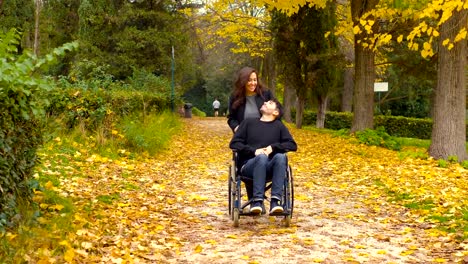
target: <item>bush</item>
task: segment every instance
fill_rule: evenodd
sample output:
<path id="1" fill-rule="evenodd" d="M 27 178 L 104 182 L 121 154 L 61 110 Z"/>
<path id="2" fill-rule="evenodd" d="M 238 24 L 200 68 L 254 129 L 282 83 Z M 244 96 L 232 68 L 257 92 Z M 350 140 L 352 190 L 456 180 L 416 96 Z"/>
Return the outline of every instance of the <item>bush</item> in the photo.
<path id="1" fill-rule="evenodd" d="M 11 221 L 15 215 L 19 215 L 19 205 L 31 203 L 32 190 L 35 184 L 32 178 L 33 169 L 38 160 L 36 152 L 38 147 L 43 143 L 42 132 L 44 121 L 44 113 L 43 108 L 48 104 L 47 93 L 52 87 L 51 81 L 37 74 L 42 67 L 51 64 L 57 56 L 61 56 L 67 51 L 77 48 L 77 43 L 70 43 L 56 49 L 51 53 L 41 60 L 26 50 L 22 55 L 17 55 L 17 48 L 21 37 L 14 29 L 4 35 L 0 33 L 0 56 L 1 60 L 0 75 L 0 184 L 0 229 L 4 229 L 5 225 L 13 224 Z"/>
<path id="2" fill-rule="evenodd" d="M 398 116 L 376 115 L 374 118 L 374 127 L 378 127 L 380 126 L 384 127 L 387 133 L 392 136 L 401 137 L 423 139 L 430 139 L 432 131 L 432 120 L 427 118 L 419 119 L 421 118 L 410 118 Z M 335 130 L 346 129 L 350 129 L 352 125 L 353 114 L 348 112 L 327 112 L 325 120 L 325 128 Z M 304 114 L 303 121 L 303 125 L 310 125 L 315 126 L 316 122 L 316 112 L 308 111 Z M 467 124 L 467 132 L 468 130 L 468 122 Z M 467 142 L 468 140 L 468 133 L 467 135 Z"/>
<path id="3" fill-rule="evenodd" d="M 159 152 L 165 148 L 171 137 L 180 127 L 180 121 L 176 115 L 175 115 L 167 111 L 159 114 L 155 114 L 135 116 L 128 116 L 123 119 L 120 125 L 123 131 L 127 146 L 132 150 L 138 153 L 148 153 L 149 155 L 153 155 Z"/>
<path id="4" fill-rule="evenodd" d="M 206 113 L 200 110 L 196 107 L 193 107 L 192 110 L 193 115 L 195 116 L 202 117 L 206 117 Z"/>
<path id="5" fill-rule="evenodd" d="M 355 133 L 356 137 L 359 141 L 361 143 L 368 145 L 379 146 L 387 148 L 393 150 L 400 150 L 401 148 L 400 144 L 392 137 L 385 132 L 385 128 L 381 127 L 379 127 L 375 130 L 367 129 L 363 131 L 359 131 Z"/>

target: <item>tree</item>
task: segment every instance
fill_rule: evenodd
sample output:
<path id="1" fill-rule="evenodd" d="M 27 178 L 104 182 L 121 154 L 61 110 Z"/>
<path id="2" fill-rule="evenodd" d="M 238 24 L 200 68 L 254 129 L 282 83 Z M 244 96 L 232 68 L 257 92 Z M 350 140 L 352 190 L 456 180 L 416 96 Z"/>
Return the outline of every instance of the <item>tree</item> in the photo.
<path id="1" fill-rule="evenodd" d="M 274 93 L 276 77 L 275 73 L 276 69 L 272 59 L 271 48 L 271 36 L 268 28 L 269 20 L 269 15 L 264 6 L 255 0 L 243 1 L 238 0 L 234 1 L 219 0 L 207 2 L 202 10 L 191 8 L 183 10 L 192 27 L 191 41 L 194 53 L 197 54 L 197 62 L 199 66 L 197 73 L 198 84 L 191 88 L 199 92 L 191 91 L 187 95 L 193 100 L 201 101 L 200 95 L 205 94 L 206 96 L 203 108 L 211 110 L 214 97 L 218 97 L 223 105 L 227 105 L 228 97 L 231 93 L 234 74 L 243 66 L 252 66 L 258 70 L 261 79 Z"/>
<path id="2" fill-rule="evenodd" d="M 108 66 L 110 73 L 118 79 L 124 79 L 132 75 L 133 68 L 144 69 L 156 75 L 171 76 L 171 51 L 174 46 L 177 69 L 176 74 L 177 80 L 183 81 L 184 77 L 192 73 L 191 66 L 191 55 L 188 43 L 188 31 L 185 18 L 179 13 L 174 11 L 170 1 L 136 1 L 132 3 L 128 1 L 120 1 L 100 0 L 94 1 L 82 0 L 79 9 L 79 37 L 83 45 L 79 55 L 81 61 L 87 60 L 102 65 Z"/>
<path id="3" fill-rule="evenodd" d="M 337 84 L 340 77 L 338 73 L 341 64 L 338 49 L 338 43 L 336 37 L 328 34 L 336 25 L 335 10 L 335 6 L 332 2 L 324 8 L 309 7 L 307 6 L 300 7 L 296 14 L 289 16 L 282 12 L 278 11 L 273 11 L 272 16 L 272 30 L 275 34 L 274 40 L 275 46 L 275 52 L 282 76 L 285 81 L 286 87 L 293 87 L 296 91 L 298 98 L 298 103 L 296 109 L 296 127 L 301 128 L 304 108 L 309 96 L 312 95 L 318 106 L 318 126 L 323 128 L 325 113 L 331 92 L 337 88 Z"/>
<path id="4" fill-rule="evenodd" d="M 369 128 L 373 128 L 373 112 L 374 92 L 373 88 L 375 79 L 374 50 L 368 47 L 372 47 L 374 43 L 368 43 L 370 34 L 372 34 L 372 31 L 361 31 L 355 30 L 354 48 L 355 52 L 354 94 L 353 95 L 353 120 L 351 130 L 351 132 L 364 130 Z M 351 0 L 351 11 L 354 28 L 360 25 L 362 19 L 366 19 L 366 15 L 375 8 L 379 1 L 380 0 Z M 366 23 L 372 28 L 374 24 Z"/>
<path id="5" fill-rule="evenodd" d="M 467 42 L 466 38 L 467 30 L 467 24 L 468 6 L 466 3 L 464 9 L 457 8 L 453 10 L 453 15 L 448 18 L 441 26 L 441 34 L 438 43 L 439 54 L 438 59 L 438 81 L 435 93 L 434 111 L 432 137 L 432 142 L 429 150 L 431 157 L 438 158 L 447 159 L 451 156 L 456 156 L 460 161 L 468 159 L 466 148 L 466 70 Z"/>

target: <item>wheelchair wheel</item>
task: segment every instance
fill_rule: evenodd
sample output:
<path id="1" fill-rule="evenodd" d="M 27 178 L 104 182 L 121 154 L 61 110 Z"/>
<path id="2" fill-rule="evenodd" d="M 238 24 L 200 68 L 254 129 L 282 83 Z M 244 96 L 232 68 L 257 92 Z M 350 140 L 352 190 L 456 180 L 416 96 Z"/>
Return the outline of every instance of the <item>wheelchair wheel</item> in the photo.
<path id="1" fill-rule="evenodd" d="M 291 215 L 287 215 L 286 217 L 285 215 L 285 227 L 290 227 L 291 221 Z"/>
<path id="2" fill-rule="evenodd" d="M 235 188 L 236 190 L 235 177 L 235 169 L 234 164 L 231 164 L 229 168 L 228 183 L 228 192 L 229 208 L 228 206 L 229 215 L 232 215 L 234 207 L 235 195 L 236 193 Z"/>
<path id="3" fill-rule="evenodd" d="M 294 203 L 294 192 L 293 183 L 292 170 L 290 166 L 289 166 L 287 171 L 288 175 L 287 185 L 285 187 L 285 198 L 286 208 L 285 208 L 288 213 L 285 217 L 284 222 L 285 220 L 285 226 L 289 228 L 291 221 L 293 213 Z"/>
<path id="4" fill-rule="evenodd" d="M 233 213 L 233 223 L 234 227 L 239 227 L 239 216 L 240 218 L 239 208 L 234 208 Z"/>

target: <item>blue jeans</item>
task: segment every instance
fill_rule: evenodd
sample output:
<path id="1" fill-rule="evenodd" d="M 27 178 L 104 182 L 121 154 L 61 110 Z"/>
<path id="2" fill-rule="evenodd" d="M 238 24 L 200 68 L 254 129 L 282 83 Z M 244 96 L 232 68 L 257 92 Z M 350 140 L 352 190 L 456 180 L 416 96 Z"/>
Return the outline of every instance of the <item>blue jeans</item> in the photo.
<path id="1" fill-rule="evenodd" d="M 265 191 L 265 187 L 267 180 L 272 180 L 271 197 L 281 200 L 287 165 L 287 159 L 285 154 L 277 153 L 270 159 L 264 154 L 259 155 L 247 161 L 241 170 L 241 174 L 245 177 L 253 180 L 253 200 L 258 201 L 263 201 Z"/>

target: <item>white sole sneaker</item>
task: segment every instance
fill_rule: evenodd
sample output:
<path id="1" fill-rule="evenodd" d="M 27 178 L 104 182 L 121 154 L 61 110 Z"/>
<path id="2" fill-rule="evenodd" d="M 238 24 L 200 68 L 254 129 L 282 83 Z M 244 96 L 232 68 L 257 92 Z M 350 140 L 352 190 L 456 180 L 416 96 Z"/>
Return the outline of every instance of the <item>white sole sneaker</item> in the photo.
<path id="1" fill-rule="evenodd" d="M 270 210 L 270 214 L 277 213 L 282 213 L 284 211 L 283 207 L 279 206 L 276 206 Z"/>
<path id="2" fill-rule="evenodd" d="M 250 209 L 250 213 L 260 214 L 262 211 L 262 210 L 261 206 L 254 206 L 256 207 L 251 207 Z"/>

